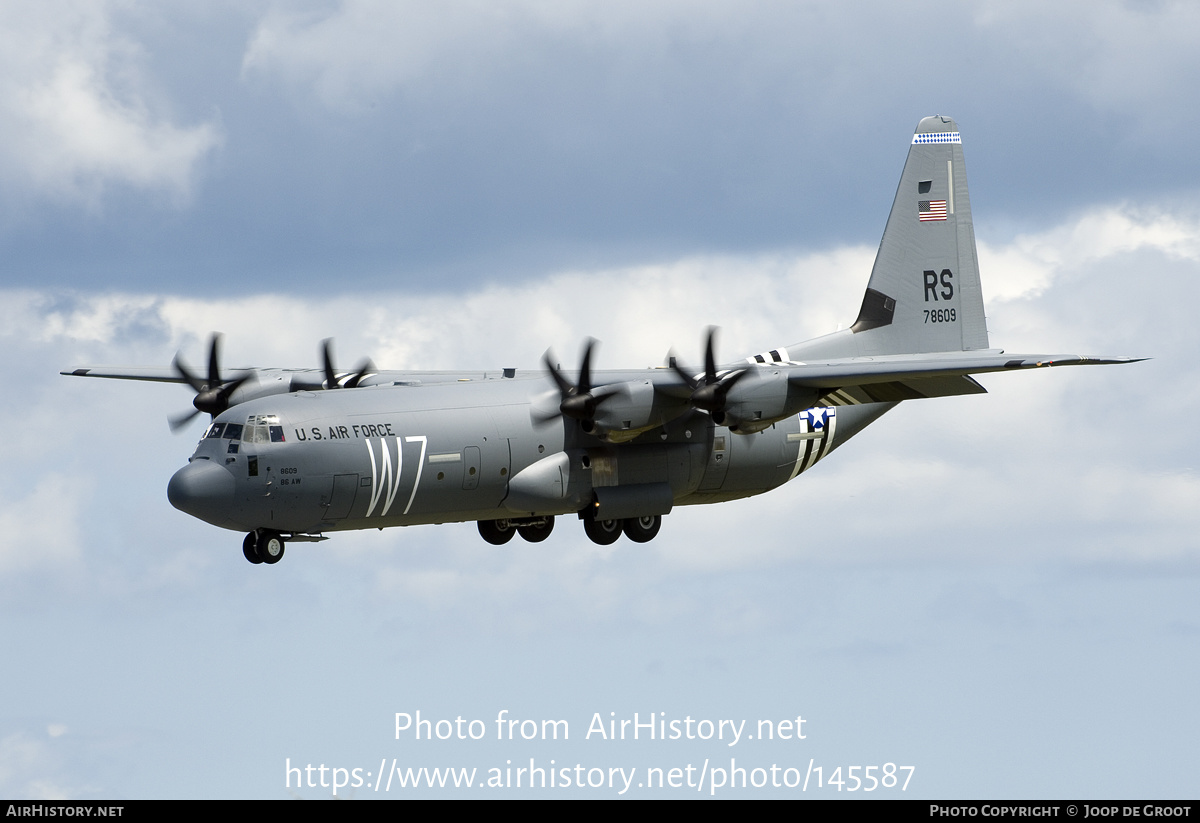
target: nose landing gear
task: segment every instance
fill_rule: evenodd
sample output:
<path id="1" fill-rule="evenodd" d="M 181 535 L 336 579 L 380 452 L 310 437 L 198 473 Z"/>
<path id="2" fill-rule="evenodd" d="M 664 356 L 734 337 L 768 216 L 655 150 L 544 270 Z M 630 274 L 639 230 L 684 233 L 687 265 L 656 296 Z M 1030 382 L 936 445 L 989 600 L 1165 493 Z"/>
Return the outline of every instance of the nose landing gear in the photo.
<path id="1" fill-rule="evenodd" d="M 243 552 L 246 559 L 253 564 L 274 564 L 280 561 L 284 554 L 284 539 L 278 532 L 264 529 L 258 529 L 247 534 L 243 542 Z"/>

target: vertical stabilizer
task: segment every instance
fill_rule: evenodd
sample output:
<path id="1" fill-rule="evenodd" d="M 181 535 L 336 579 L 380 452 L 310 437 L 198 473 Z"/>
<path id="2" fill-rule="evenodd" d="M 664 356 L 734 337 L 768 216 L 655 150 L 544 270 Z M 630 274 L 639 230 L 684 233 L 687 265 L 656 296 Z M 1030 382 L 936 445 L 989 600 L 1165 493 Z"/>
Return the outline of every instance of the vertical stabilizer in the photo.
<path id="1" fill-rule="evenodd" d="M 848 330 L 787 348 L 791 358 L 915 353 L 988 349 L 988 342 L 961 139 L 956 123 L 950 117 L 932 116 L 919 121 L 857 319 Z"/>

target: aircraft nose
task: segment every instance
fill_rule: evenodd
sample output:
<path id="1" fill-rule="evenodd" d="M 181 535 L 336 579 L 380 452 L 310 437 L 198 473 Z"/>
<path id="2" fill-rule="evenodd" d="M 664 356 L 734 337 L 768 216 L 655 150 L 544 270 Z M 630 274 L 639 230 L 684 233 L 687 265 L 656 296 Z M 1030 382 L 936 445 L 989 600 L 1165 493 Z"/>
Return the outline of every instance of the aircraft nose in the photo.
<path id="1" fill-rule="evenodd" d="M 191 462 L 175 473 L 168 484 L 167 495 L 170 503 L 177 509 L 214 525 L 222 525 L 229 519 L 234 496 L 235 481 L 233 475 L 222 465 L 206 460 L 198 459 Z"/>

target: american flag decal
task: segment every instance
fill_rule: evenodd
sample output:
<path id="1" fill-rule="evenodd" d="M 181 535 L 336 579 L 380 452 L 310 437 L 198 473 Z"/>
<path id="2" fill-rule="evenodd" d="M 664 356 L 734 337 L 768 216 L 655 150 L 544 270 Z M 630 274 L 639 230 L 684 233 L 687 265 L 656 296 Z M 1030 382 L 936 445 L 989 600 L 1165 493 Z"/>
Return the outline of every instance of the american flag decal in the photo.
<path id="1" fill-rule="evenodd" d="M 919 221 L 923 222 L 930 221 L 943 221 L 947 219 L 947 200 L 923 200 L 918 202 L 918 211 Z"/>

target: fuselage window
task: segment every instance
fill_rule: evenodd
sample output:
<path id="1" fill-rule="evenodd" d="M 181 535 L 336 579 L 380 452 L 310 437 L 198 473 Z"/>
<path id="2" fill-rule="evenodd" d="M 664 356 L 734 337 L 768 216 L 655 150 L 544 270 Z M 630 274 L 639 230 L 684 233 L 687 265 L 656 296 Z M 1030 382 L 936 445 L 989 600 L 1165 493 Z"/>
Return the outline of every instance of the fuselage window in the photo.
<path id="1" fill-rule="evenodd" d="M 285 442 L 283 427 L 274 425 L 269 426 L 270 438 L 271 442 L 276 443 Z"/>

